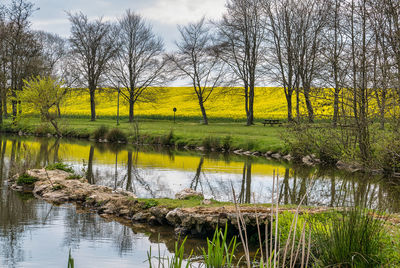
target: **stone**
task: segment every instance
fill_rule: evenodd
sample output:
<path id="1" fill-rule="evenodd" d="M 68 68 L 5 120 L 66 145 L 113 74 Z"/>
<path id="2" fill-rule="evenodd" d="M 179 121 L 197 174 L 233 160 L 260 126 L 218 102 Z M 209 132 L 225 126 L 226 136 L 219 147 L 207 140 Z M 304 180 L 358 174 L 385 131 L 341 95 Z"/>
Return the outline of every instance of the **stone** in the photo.
<path id="1" fill-rule="evenodd" d="M 290 161 L 294 158 L 289 154 L 282 157 L 282 158 L 287 161 Z"/>
<path id="2" fill-rule="evenodd" d="M 212 204 L 212 200 L 208 199 L 205 199 L 200 203 L 204 205 L 208 205 Z"/>
<path id="3" fill-rule="evenodd" d="M 314 164 L 313 160 L 311 156 L 307 155 L 306 157 L 305 155 L 302 159 L 302 163 L 308 166 L 313 166 Z"/>
<path id="4" fill-rule="evenodd" d="M 271 157 L 276 159 L 280 159 L 281 158 L 281 154 L 279 153 L 275 153 L 270 155 L 272 156 Z"/>
<path id="5" fill-rule="evenodd" d="M 199 192 L 194 191 L 193 189 L 187 188 L 179 192 L 175 195 L 175 198 L 178 199 L 182 200 L 187 199 L 193 197 L 197 197 L 204 198 L 203 194 Z"/>

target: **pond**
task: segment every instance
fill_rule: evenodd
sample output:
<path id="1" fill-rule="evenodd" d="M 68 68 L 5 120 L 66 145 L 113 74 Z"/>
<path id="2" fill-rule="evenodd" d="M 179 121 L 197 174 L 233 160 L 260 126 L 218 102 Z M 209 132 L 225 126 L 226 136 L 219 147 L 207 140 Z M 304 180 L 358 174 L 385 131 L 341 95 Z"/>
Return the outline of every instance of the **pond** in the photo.
<path id="1" fill-rule="evenodd" d="M 337 207 L 361 205 L 390 212 L 400 212 L 400 187 L 389 179 L 378 176 L 351 174 L 339 170 L 322 168 L 307 168 L 257 157 L 246 157 L 233 155 L 211 154 L 189 151 L 174 151 L 150 147 L 137 147 L 126 145 L 97 144 L 90 141 L 28 137 L 1 136 L 0 144 L 0 267 L 65 267 L 70 248 L 78 267 L 129 267 L 143 267 L 147 258 L 147 252 L 151 246 L 154 252 L 159 248 L 168 255 L 174 244 L 173 230 L 168 227 L 158 227 L 118 222 L 102 218 L 97 215 L 71 205 L 55 206 L 27 195 L 23 195 L 8 190 L 7 180 L 24 168 L 45 166 L 50 163 L 61 161 L 72 166 L 76 173 L 86 177 L 90 183 L 125 189 L 133 192 L 139 197 L 173 197 L 180 190 L 190 188 L 203 192 L 206 198 L 211 198 L 222 201 L 233 201 L 233 187 L 237 201 L 242 203 L 271 202 L 273 172 L 279 174 L 279 203 L 284 204 L 298 204 L 304 195 L 308 193 L 303 205 Z M 187 242 L 195 247 L 204 242 L 191 239 Z"/>

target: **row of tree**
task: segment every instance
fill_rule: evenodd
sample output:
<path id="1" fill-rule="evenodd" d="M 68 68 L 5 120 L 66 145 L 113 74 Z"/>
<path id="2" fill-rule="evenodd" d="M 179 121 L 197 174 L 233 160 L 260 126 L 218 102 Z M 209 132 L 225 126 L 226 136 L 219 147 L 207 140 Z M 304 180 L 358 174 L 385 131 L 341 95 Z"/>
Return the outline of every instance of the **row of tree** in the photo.
<path id="1" fill-rule="evenodd" d="M 299 119 L 303 99 L 309 122 L 314 122 L 315 99 L 331 99 L 333 107 L 332 123 L 337 124 L 340 118 L 354 118 L 360 131 L 360 140 L 368 140 L 368 121 L 372 101 L 378 105 L 382 128 L 388 113 L 395 113 L 400 103 L 400 2 L 396 0 L 228 0 L 224 14 L 219 21 L 208 22 L 204 18 L 197 22 L 178 27 L 181 37 L 176 43 L 176 51 L 166 54 L 163 42 L 153 31 L 151 26 L 139 15 L 129 10 L 115 23 L 106 22 L 100 18 L 92 21 L 82 13 L 67 13 L 71 24 L 71 35 L 67 41 L 54 34 L 31 30 L 29 18 L 35 10 L 34 4 L 23 0 L 13 0 L 9 6 L 0 8 L 0 81 L 1 111 L 7 111 L 7 96 L 12 96 L 12 114 L 16 117 L 18 104 L 17 92 L 23 90 L 23 80 L 36 75 L 54 76 L 64 80 L 66 87 L 88 88 L 90 96 L 91 119 L 96 120 L 95 91 L 102 87 L 118 88 L 129 104 L 129 120 L 133 121 L 135 104 L 139 101 L 154 101 L 157 96 L 157 89 L 178 78 L 190 81 L 203 116 L 204 124 L 208 123 L 205 104 L 214 94 L 217 87 L 225 88 L 224 95 L 233 93 L 243 95 L 248 126 L 254 123 L 254 103 L 256 86 L 272 83 L 283 88 L 287 103 L 287 117 L 290 122 Z"/>

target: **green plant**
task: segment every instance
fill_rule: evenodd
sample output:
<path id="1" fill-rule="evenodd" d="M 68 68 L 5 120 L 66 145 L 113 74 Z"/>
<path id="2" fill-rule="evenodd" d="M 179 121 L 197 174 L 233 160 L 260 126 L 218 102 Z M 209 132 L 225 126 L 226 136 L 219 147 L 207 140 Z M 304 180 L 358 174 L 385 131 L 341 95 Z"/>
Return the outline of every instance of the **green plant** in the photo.
<path id="1" fill-rule="evenodd" d="M 222 229 L 217 228 L 214 233 L 212 241 L 207 238 L 207 250 L 203 248 L 202 249 L 203 256 L 205 265 L 208 268 L 228 267 L 232 267 L 233 263 L 234 254 L 238 245 L 236 242 L 236 237 L 233 237 L 228 245 L 227 234 L 228 229 L 226 224 L 224 232 L 222 232 Z"/>
<path id="2" fill-rule="evenodd" d="M 95 130 L 92 134 L 93 139 L 95 139 L 97 141 L 101 139 L 105 139 L 109 130 L 108 126 L 102 125 L 100 127 Z"/>
<path id="3" fill-rule="evenodd" d="M 107 136 L 107 140 L 110 142 L 127 142 L 127 137 L 125 133 L 121 130 L 117 128 L 115 128 L 108 132 Z"/>
<path id="4" fill-rule="evenodd" d="M 53 189 L 53 191 L 61 190 L 61 189 L 65 188 L 65 186 L 60 184 L 55 184 L 52 189 Z"/>
<path id="5" fill-rule="evenodd" d="M 47 166 L 46 165 L 46 170 L 62 170 L 69 173 L 73 173 L 74 171 L 71 167 L 63 163 L 58 162 L 56 163 L 51 164 Z"/>
<path id="6" fill-rule="evenodd" d="M 160 144 L 164 145 L 171 146 L 175 144 L 175 139 L 173 130 L 171 129 L 169 133 L 167 135 L 161 136 L 160 140 Z"/>
<path id="7" fill-rule="evenodd" d="M 25 173 L 25 174 L 22 175 L 18 177 L 17 182 L 16 180 L 17 185 L 21 186 L 26 185 L 31 185 L 38 181 L 40 179 L 31 176 Z"/>
<path id="8" fill-rule="evenodd" d="M 71 255 L 71 250 L 69 250 L 68 263 L 68 268 L 74 268 L 74 260 Z"/>
<path id="9" fill-rule="evenodd" d="M 232 146 L 232 137 L 229 135 L 228 135 L 224 137 L 222 147 L 226 152 L 230 151 Z"/>
<path id="10" fill-rule="evenodd" d="M 219 149 L 220 147 L 220 143 L 218 138 L 212 136 L 208 136 L 204 138 L 202 142 L 202 146 L 203 146 L 205 150 L 210 151 L 213 149 Z"/>
<path id="11" fill-rule="evenodd" d="M 75 174 L 71 174 L 73 175 L 69 175 L 66 179 L 67 180 L 77 180 L 82 179 L 82 176 Z"/>
<path id="12" fill-rule="evenodd" d="M 339 266 L 342 267 L 376 267 L 381 266 L 382 260 L 378 257 L 382 247 L 383 223 L 382 219 L 376 218 L 376 215 L 371 215 L 367 210 L 359 208 L 353 208 L 344 212 L 337 218 L 314 226 L 313 231 L 315 239 L 314 255 L 317 259 L 316 263 L 321 266 L 326 267 L 326 266 L 333 267 Z"/>
<path id="13" fill-rule="evenodd" d="M 147 254 L 147 260 L 149 264 L 149 268 L 153 268 L 152 258 L 157 260 L 157 265 L 153 267 L 157 267 L 178 268 L 183 268 L 184 255 L 184 247 L 187 237 L 185 237 L 185 238 L 179 246 L 179 239 L 175 242 L 174 249 L 174 253 L 172 257 L 167 257 L 161 256 L 160 248 L 158 245 L 158 256 L 154 257 L 152 255 L 151 246 Z M 185 266 L 184 267 L 189 268 L 191 264 L 190 259 L 193 253 L 193 249 L 187 258 L 188 259 Z"/>
<path id="14" fill-rule="evenodd" d="M 158 205 L 158 201 L 153 199 L 149 199 L 145 200 L 143 203 L 142 201 L 141 207 L 144 209 L 146 209 L 157 206 Z"/>

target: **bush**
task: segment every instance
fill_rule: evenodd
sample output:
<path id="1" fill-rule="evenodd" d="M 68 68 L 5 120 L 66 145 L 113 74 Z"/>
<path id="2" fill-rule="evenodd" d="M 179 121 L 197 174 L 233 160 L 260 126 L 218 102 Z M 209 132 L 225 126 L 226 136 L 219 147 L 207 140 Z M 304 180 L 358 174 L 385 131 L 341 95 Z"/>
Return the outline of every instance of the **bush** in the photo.
<path id="1" fill-rule="evenodd" d="M 127 137 L 124 132 L 117 128 L 115 128 L 108 132 L 108 133 L 106 137 L 109 142 L 127 142 Z"/>
<path id="2" fill-rule="evenodd" d="M 48 133 L 52 134 L 53 132 L 52 128 L 48 125 L 50 124 L 45 123 L 41 123 L 39 126 L 38 125 L 34 131 L 34 134 L 40 136 L 44 136 L 48 134 Z"/>
<path id="3" fill-rule="evenodd" d="M 220 143 L 218 139 L 215 137 L 209 136 L 205 138 L 204 138 L 202 142 L 202 146 L 203 146 L 205 150 L 210 151 L 213 149 L 217 149 L 216 150 L 220 148 Z"/>
<path id="4" fill-rule="evenodd" d="M 19 176 L 16 182 L 17 184 L 17 185 L 21 186 L 26 185 L 31 185 L 38 181 L 38 178 L 33 177 L 27 174 L 22 174 L 24 175 Z"/>
<path id="5" fill-rule="evenodd" d="M 169 133 L 167 135 L 161 136 L 160 140 L 160 144 L 164 145 L 171 146 L 175 144 L 175 139 L 174 134 L 172 128 Z"/>
<path id="6" fill-rule="evenodd" d="M 69 173 L 73 173 L 74 171 L 71 167 L 65 164 L 61 163 L 53 163 L 55 164 L 51 164 L 46 167 L 46 170 L 61 170 L 65 171 Z"/>
<path id="7" fill-rule="evenodd" d="M 107 136 L 107 134 L 109 130 L 107 126 L 103 125 L 98 128 L 92 133 L 92 137 L 97 141 L 101 139 L 105 139 Z"/>
<path id="8" fill-rule="evenodd" d="M 227 135 L 223 140 L 222 148 L 227 152 L 231 150 L 232 146 L 232 137 L 229 135 Z"/>
<path id="9" fill-rule="evenodd" d="M 314 255 L 317 260 L 317 264 L 323 267 L 381 267 L 382 261 L 379 256 L 382 244 L 383 226 L 383 221 L 369 214 L 367 210 L 357 208 L 353 208 L 345 212 L 338 218 L 329 220 L 318 225 L 314 225 L 314 234 L 315 242 Z"/>

